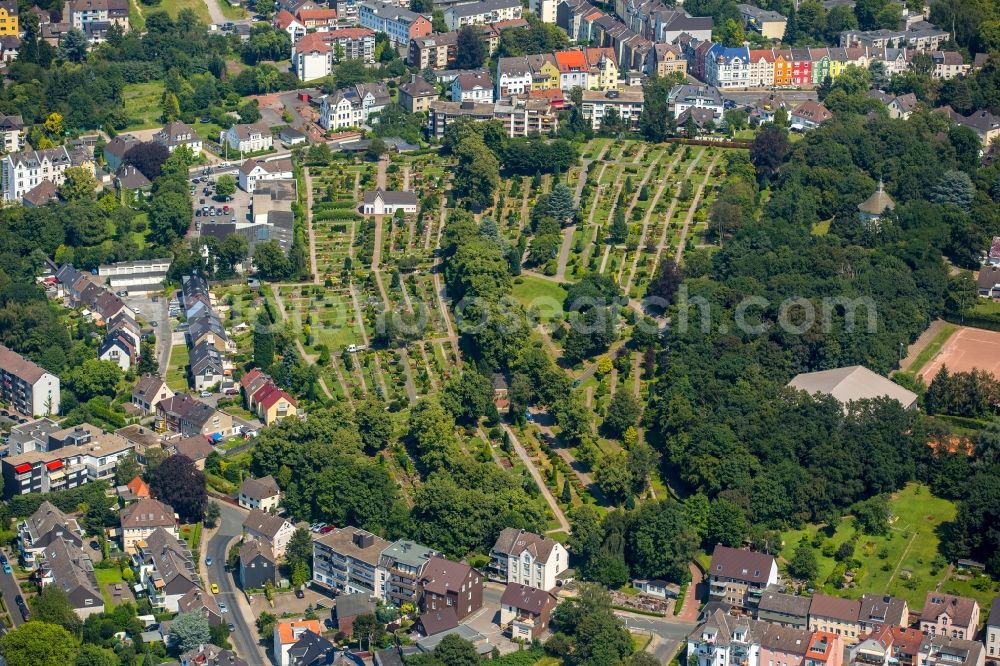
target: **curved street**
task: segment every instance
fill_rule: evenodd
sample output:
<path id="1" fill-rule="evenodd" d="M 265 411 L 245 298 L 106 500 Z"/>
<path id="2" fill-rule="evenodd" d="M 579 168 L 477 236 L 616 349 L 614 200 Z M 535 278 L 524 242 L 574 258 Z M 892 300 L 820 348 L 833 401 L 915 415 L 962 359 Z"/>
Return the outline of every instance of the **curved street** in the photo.
<path id="1" fill-rule="evenodd" d="M 213 559 L 212 565 L 208 568 L 208 579 L 205 585 L 218 584 L 220 591 L 215 597 L 217 602 L 225 603 L 230 612 L 224 614 L 223 621 L 235 625 L 235 631 L 231 632 L 230 640 L 236 651 L 250 663 L 266 663 L 267 659 L 259 647 L 257 630 L 254 624 L 254 617 L 245 596 L 226 567 L 226 561 L 230 544 L 242 535 L 242 525 L 246 515 L 244 511 L 226 502 L 217 501 L 221 511 L 219 528 L 207 544 L 205 554 Z"/>

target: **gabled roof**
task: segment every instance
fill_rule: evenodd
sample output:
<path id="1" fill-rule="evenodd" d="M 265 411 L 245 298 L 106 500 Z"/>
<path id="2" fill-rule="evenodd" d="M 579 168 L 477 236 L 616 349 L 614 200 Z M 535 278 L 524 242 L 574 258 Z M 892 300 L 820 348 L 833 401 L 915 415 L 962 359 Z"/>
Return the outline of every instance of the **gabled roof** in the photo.
<path id="1" fill-rule="evenodd" d="M 817 616 L 834 619 L 849 623 L 855 623 L 859 621 L 861 606 L 860 600 L 846 599 L 818 593 L 813 596 L 810 608 L 810 616 Z"/>
<path id="2" fill-rule="evenodd" d="M 978 605 L 975 599 L 946 594 L 931 591 L 927 593 L 921 615 L 921 621 L 935 622 L 940 615 L 945 614 L 949 617 L 950 623 L 962 626 L 970 625 L 975 611 Z"/>
<path id="3" fill-rule="evenodd" d="M 808 617 L 811 601 L 809 597 L 787 594 L 772 586 L 765 590 L 758 605 L 758 610 L 804 618 Z"/>
<path id="4" fill-rule="evenodd" d="M 546 607 L 553 607 L 557 604 L 555 597 L 548 591 L 515 583 L 509 583 L 505 589 L 500 601 L 501 604 L 536 615 L 541 614 Z"/>
<path id="5" fill-rule="evenodd" d="M 33 206 L 42 206 L 50 202 L 58 199 L 58 188 L 50 179 L 43 179 L 34 187 L 26 192 L 22 197 L 22 201 Z"/>
<path id="6" fill-rule="evenodd" d="M 239 556 L 242 563 L 247 564 L 260 557 L 262 557 L 270 562 L 276 562 L 271 546 L 265 541 L 259 539 L 248 538 L 244 542 L 239 551 Z"/>
<path id="7" fill-rule="evenodd" d="M 280 621 L 275 624 L 275 631 L 277 635 L 278 641 L 281 645 L 290 645 L 296 643 L 300 635 L 306 631 L 311 631 L 314 633 L 319 634 L 323 631 L 318 620 L 301 619 L 297 620 Z"/>
<path id="8" fill-rule="evenodd" d="M 352 594 L 343 594 L 338 596 L 336 600 L 335 613 L 338 620 L 355 617 L 361 615 L 375 612 L 376 605 L 369 595 L 365 593 L 356 593 Z"/>
<path id="9" fill-rule="evenodd" d="M 423 630 L 424 636 L 432 636 L 459 626 L 458 618 L 453 607 L 448 606 L 444 608 L 427 612 L 421 614 L 418 620 Z"/>
<path id="10" fill-rule="evenodd" d="M 145 498 L 126 507 L 121 511 L 120 519 L 122 528 L 127 529 L 166 527 L 174 527 L 176 522 L 173 508 L 153 498 Z"/>
<path id="11" fill-rule="evenodd" d="M 240 494 L 245 495 L 253 499 L 258 500 L 266 499 L 277 495 L 281 492 L 273 476 L 268 475 L 260 478 L 249 478 L 244 481 L 240 488 Z"/>
<path id="12" fill-rule="evenodd" d="M 806 119 L 816 123 L 821 123 L 833 117 L 833 115 L 822 103 L 812 100 L 806 100 L 792 111 L 792 115 Z"/>
<path id="13" fill-rule="evenodd" d="M 908 407 L 916 402 L 916 394 L 873 372 L 862 366 L 850 366 L 842 368 L 799 374 L 789 382 L 788 386 L 805 391 L 810 394 L 821 393 L 830 395 L 845 404 L 852 401 L 882 397 L 888 397 L 898 400 L 904 407 Z"/>
<path id="14" fill-rule="evenodd" d="M 451 592 L 457 592 L 473 572 L 474 570 L 471 566 L 465 563 L 451 561 L 439 556 L 434 556 L 427 563 L 420 581 L 421 586 L 425 591 L 443 596 Z"/>
<path id="15" fill-rule="evenodd" d="M 148 485 L 142 478 L 142 477 L 138 475 L 126 484 L 127 488 L 132 492 L 134 496 L 140 499 L 151 498 L 150 490 Z"/>
<path id="16" fill-rule="evenodd" d="M 281 30 L 285 30 L 293 23 L 298 21 L 295 16 L 285 9 L 281 9 L 275 17 L 274 22 L 276 26 Z"/>
<path id="17" fill-rule="evenodd" d="M 994 597 L 991 602 L 990 612 L 986 622 L 987 626 L 996 627 L 1000 627 L 1000 597 Z"/>
<path id="18" fill-rule="evenodd" d="M 199 587 L 195 587 L 191 589 L 178 600 L 178 609 L 180 613 L 191 612 L 197 612 L 206 617 L 214 616 L 221 619 L 222 612 L 213 596 L 207 593 Z"/>
<path id="19" fill-rule="evenodd" d="M 492 552 L 507 554 L 512 557 L 519 557 L 525 551 L 529 552 L 535 560 L 547 561 L 553 548 L 558 544 L 552 539 L 529 532 L 512 528 L 505 528 L 499 535 Z"/>
<path id="20" fill-rule="evenodd" d="M 243 528 L 250 532 L 261 534 L 272 541 L 277 535 L 288 523 L 282 516 L 271 514 L 256 508 L 252 510 L 243 523 Z"/>
<path id="21" fill-rule="evenodd" d="M 888 595 L 866 593 L 860 599 L 861 605 L 859 616 L 861 622 L 872 624 L 878 623 L 899 626 L 903 624 L 904 615 L 907 611 L 907 604 L 905 600 Z"/>
<path id="22" fill-rule="evenodd" d="M 214 452 L 214 448 L 206 438 L 200 435 L 196 435 L 189 437 L 183 438 L 173 443 L 172 446 L 176 453 L 187 457 L 194 461 L 199 461 L 204 459 Z"/>
<path id="23" fill-rule="evenodd" d="M 377 189 L 369 191 L 364 194 L 363 201 L 366 204 L 373 204 L 380 197 L 384 204 L 392 205 L 416 205 L 418 201 L 415 193 L 410 191 L 387 191 L 377 187 Z"/>
<path id="24" fill-rule="evenodd" d="M 298 666 L 310 666 L 331 663 L 336 650 L 332 643 L 311 629 L 307 629 L 293 645 L 288 650 L 289 663 Z"/>
<path id="25" fill-rule="evenodd" d="M 331 51 L 331 46 L 324 37 L 323 33 L 316 32 L 306 34 L 295 43 L 294 48 L 296 53 L 327 53 Z M 245 164 L 251 162 L 249 159 Z"/>
<path id="26" fill-rule="evenodd" d="M 709 572 L 711 576 L 731 579 L 751 583 L 759 584 L 767 582 L 772 569 L 775 565 L 775 558 L 771 555 L 748 550 L 735 549 L 716 544 L 714 549 Z"/>
<path id="27" fill-rule="evenodd" d="M 186 593 L 193 587 L 199 587 L 199 578 L 195 571 L 192 554 L 183 542 L 162 527 L 158 527 L 139 545 L 145 561 L 153 565 L 159 578 L 162 582 L 162 589 L 169 593 L 181 595 Z"/>
<path id="28" fill-rule="evenodd" d="M 399 90 L 414 98 L 421 97 L 437 97 L 438 93 L 437 89 L 421 77 L 414 75 L 410 81 L 400 85 Z"/>
<path id="29" fill-rule="evenodd" d="M 90 600 L 90 606 L 103 605 L 103 598 L 96 577 L 91 559 L 80 547 L 63 539 L 55 539 L 45 550 L 45 561 L 42 568 L 52 576 L 54 585 L 64 592 L 72 605 L 76 608 L 87 608 L 86 600 Z"/>

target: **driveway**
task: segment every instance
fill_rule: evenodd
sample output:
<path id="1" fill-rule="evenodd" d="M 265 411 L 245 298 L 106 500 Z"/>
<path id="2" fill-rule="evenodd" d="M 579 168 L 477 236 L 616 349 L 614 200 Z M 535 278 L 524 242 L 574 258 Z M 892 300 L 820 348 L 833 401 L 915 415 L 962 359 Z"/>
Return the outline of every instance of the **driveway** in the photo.
<path id="1" fill-rule="evenodd" d="M 482 608 L 464 619 L 462 623 L 469 626 L 485 637 L 489 642 L 497 647 L 501 654 L 506 654 L 517 650 L 519 646 L 503 635 L 503 631 L 499 624 L 500 600 L 505 586 L 495 583 L 487 582 L 484 588 Z"/>
<path id="2" fill-rule="evenodd" d="M 265 656 L 258 646 L 258 635 L 255 624 L 256 618 L 250 610 L 244 594 L 225 567 L 230 544 L 241 535 L 243 521 L 246 515 L 244 511 L 226 502 L 218 502 L 221 511 L 219 529 L 207 544 L 206 555 L 213 558 L 212 566 L 208 568 L 208 584 L 217 583 L 221 591 L 214 596 L 218 602 L 225 603 L 229 611 L 224 616 L 224 621 L 234 623 L 235 629 L 229 637 L 236 651 L 250 663 L 265 663 Z"/>

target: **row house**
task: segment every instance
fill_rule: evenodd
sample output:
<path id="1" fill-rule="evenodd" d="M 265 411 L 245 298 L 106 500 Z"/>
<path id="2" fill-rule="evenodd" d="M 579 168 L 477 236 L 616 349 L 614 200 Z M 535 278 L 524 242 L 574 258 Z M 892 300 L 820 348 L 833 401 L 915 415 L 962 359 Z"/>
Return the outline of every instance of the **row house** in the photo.
<path id="1" fill-rule="evenodd" d="M 445 70 L 454 66 L 457 49 L 458 30 L 452 30 L 442 33 L 436 33 L 410 40 L 407 56 L 407 63 L 420 69 Z M 499 45 L 501 31 L 511 28 L 526 28 L 529 24 L 525 19 L 519 18 L 488 24 L 479 24 L 475 25 L 481 32 L 481 38 L 489 54 L 495 53 Z"/>
<path id="2" fill-rule="evenodd" d="M 371 83 L 369 84 L 357 84 L 350 88 L 338 90 L 331 94 L 322 97 L 320 112 L 320 125 L 326 130 L 334 130 L 350 127 L 359 127 L 368 123 L 371 116 L 380 112 L 392 101 L 388 89 L 384 83 Z"/>
<path id="3" fill-rule="evenodd" d="M 0 343 L 0 401 L 9 405 L 18 412 L 30 417 L 45 416 L 59 413 L 60 405 L 60 381 L 58 377 Z"/>
<path id="4" fill-rule="evenodd" d="M 522 6 L 520 0 L 477 0 L 473 2 L 469 2 L 453 5 L 444 11 L 444 18 L 449 30 L 457 30 L 466 25 L 492 24 L 504 21 L 510 21 L 522 18 Z"/>
<path id="5" fill-rule="evenodd" d="M 986 659 L 993 664 L 1000 663 L 1000 597 L 994 597 L 991 602 L 990 612 L 986 621 L 984 635 L 984 642 L 986 646 Z M 998 239 L 994 237 L 994 244 Z"/>
<path id="6" fill-rule="evenodd" d="M 931 57 L 933 64 L 933 69 L 931 73 L 932 77 L 936 79 L 949 79 L 964 75 L 969 71 L 970 66 L 964 62 L 962 55 L 958 52 L 954 51 L 934 51 L 927 54 Z"/>
<path id="7" fill-rule="evenodd" d="M 979 138 L 984 149 L 1000 136 L 1000 116 L 995 115 L 984 109 L 975 112 L 967 116 L 963 116 L 949 106 L 945 106 L 935 110 L 949 116 L 952 121 L 961 126 L 967 127 L 973 130 Z"/>
<path id="8" fill-rule="evenodd" d="M 553 54 L 560 74 L 559 88 L 564 92 L 570 92 L 575 88 L 598 90 L 610 90 L 617 89 L 619 73 L 614 51 L 609 48 L 588 48 L 574 50 L 558 51 Z"/>
<path id="9" fill-rule="evenodd" d="M 451 101 L 485 103 L 494 103 L 494 89 L 493 82 L 488 72 L 483 70 L 459 74 L 452 82 L 451 89 Z"/>
<path id="10" fill-rule="evenodd" d="M 450 561 L 440 556 L 433 556 L 427 563 L 419 580 L 420 606 L 422 613 L 441 618 L 448 624 L 454 621 L 454 627 L 462 620 L 482 607 L 484 582 L 483 575 L 467 563 Z M 422 633 L 427 636 L 440 631 L 428 631 L 426 624 Z M 442 624 L 437 621 L 438 629 Z"/>
<path id="11" fill-rule="evenodd" d="M 857 643 L 849 647 L 846 657 L 850 666 L 917 666 L 918 656 L 925 634 L 918 629 L 885 624 L 887 625 L 877 625 L 861 637 Z"/>
<path id="12" fill-rule="evenodd" d="M 418 75 L 414 74 L 409 82 L 403 83 L 398 86 L 398 103 L 409 113 L 425 113 L 429 111 L 431 102 L 439 97 L 438 89 Z"/>
<path id="13" fill-rule="evenodd" d="M 431 22 L 427 17 L 399 6 L 375 0 L 371 0 L 360 4 L 358 19 L 360 26 L 377 32 L 382 32 L 386 34 L 393 45 L 408 44 L 413 39 L 430 35 L 433 31 Z"/>
<path id="14" fill-rule="evenodd" d="M 560 85 L 560 71 L 555 56 L 550 53 L 532 55 L 500 58 L 497 61 L 497 73 L 495 82 L 497 98 L 523 94 L 532 90 L 558 89 Z"/>
<path id="15" fill-rule="evenodd" d="M 721 610 L 716 610 L 703 620 L 687 638 L 687 662 L 693 666 L 727 666 L 734 663 L 743 666 L 842 666 L 844 646 L 840 637 L 829 633 L 789 627 L 728 614 Z"/>
<path id="16" fill-rule="evenodd" d="M 686 75 L 687 63 L 682 50 L 678 45 L 656 42 L 651 52 L 652 60 L 645 68 L 648 74 L 663 77 L 676 73 Z"/>
<path id="17" fill-rule="evenodd" d="M 711 17 L 693 17 L 682 9 L 668 6 L 659 0 L 616 0 L 614 4 L 615 14 L 629 29 L 647 39 L 658 42 L 672 43 L 685 33 L 698 40 L 710 40 L 713 24 Z"/>
<path id="18" fill-rule="evenodd" d="M 105 28 L 110 25 L 117 25 L 127 32 L 129 28 L 129 0 L 74 0 L 69 3 L 70 19 L 70 25 L 86 33 L 92 30 L 94 26 Z"/>
<path id="19" fill-rule="evenodd" d="M 5 497 L 34 493 L 44 493 L 73 488 L 93 481 L 111 479 L 119 462 L 134 450 L 134 444 L 116 434 L 108 433 L 93 425 L 85 423 L 74 427 L 55 431 L 48 435 L 44 449 L 36 449 L 2 458 L 2 468 L 4 481 L 3 490 Z"/>

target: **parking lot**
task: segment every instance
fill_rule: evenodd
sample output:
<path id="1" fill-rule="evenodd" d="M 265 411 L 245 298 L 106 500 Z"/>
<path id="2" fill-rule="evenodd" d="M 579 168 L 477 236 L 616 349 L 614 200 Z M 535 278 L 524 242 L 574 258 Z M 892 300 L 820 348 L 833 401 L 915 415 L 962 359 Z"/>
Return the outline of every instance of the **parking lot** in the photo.
<path id="1" fill-rule="evenodd" d="M 249 217 L 251 200 L 251 195 L 237 187 L 230 201 L 219 201 L 214 198 L 214 186 L 222 172 L 218 170 L 213 170 L 207 175 L 203 172 L 193 175 L 191 180 L 194 190 L 192 200 L 194 211 L 194 221 L 195 235 L 201 235 L 204 226 L 216 223 L 237 223 L 250 221 Z M 236 176 L 237 167 L 231 166 L 225 173 Z"/>

